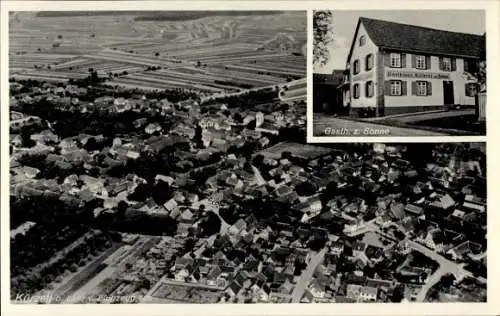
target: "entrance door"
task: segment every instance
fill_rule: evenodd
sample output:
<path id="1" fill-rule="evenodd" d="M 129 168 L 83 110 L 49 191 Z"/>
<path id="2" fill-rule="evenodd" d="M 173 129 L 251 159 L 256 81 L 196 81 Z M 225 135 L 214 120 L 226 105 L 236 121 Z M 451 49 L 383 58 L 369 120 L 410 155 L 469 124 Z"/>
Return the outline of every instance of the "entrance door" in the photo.
<path id="1" fill-rule="evenodd" d="M 454 103 L 454 95 L 453 82 L 451 81 L 443 81 L 443 91 L 444 101 L 444 105 L 453 105 Z"/>

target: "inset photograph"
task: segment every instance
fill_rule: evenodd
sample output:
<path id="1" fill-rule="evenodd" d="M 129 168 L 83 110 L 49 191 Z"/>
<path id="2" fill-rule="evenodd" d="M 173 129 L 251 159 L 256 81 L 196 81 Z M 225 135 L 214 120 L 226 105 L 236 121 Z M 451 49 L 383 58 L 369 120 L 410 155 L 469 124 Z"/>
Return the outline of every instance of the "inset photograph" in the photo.
<path id="1" fill-rule="evenodd" d="M 313 103 L 313 116 L 310 123 L 313 127 L 313 137 L 352 136 L 466 136 L 486 134 L 486 39 L 484 11 L 429 10 L 421 11 L 413 10 L 401 11 L 314 11 L 313 24 Z"/>

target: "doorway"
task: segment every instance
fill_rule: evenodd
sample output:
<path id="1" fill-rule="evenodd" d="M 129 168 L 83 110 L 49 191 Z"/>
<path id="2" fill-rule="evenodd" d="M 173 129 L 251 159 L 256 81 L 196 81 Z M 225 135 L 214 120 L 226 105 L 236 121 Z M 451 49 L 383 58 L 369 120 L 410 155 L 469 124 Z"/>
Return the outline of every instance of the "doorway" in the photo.
<path id="1" fill-rule="evenodd" d="M 453 82 L 451 81 L 443 81 L 443 91 L 444 101 L 444 105 L 453 105 L 454 103 L 454 95 Z"/>

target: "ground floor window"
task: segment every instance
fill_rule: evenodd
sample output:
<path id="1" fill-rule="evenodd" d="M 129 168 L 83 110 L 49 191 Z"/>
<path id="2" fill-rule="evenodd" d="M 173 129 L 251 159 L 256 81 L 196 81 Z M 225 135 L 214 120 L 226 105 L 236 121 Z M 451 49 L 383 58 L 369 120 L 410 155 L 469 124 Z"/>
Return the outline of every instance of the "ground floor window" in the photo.
<path id="1" fill-rule="evenodd" d="M 423 81 L 417 81 L 417 89 L 416 94 L 419 96 L 427 96 L 427 82 Z"/>
<path id="2" fill-rule="evenodd" d="M 412 95 L 421 96 L 428 96 L 432 95 L 432 83 L 429 81 L 415 81 L 411 83 L 411 89 L 412 89 L 411 93 Z"/>
<path id="3" fill-rule="evenodd" d="M 366 97 L 373 97 L 374 93 L 374 86 L 373 81 L 367 81 L 365 85 L 365 93 Z"/>
<path id="4" fill-rule="evenodd" d="M 394 96 L 398 96 L 402 95 L 402 82 L 400 81 L 391 81 L 390 84 L 390 95 Z"/>
<path id="5" fill-rule="evenodd" d="M 359 84 L 354 84 L 353 87 L 353 96 L 356 100 L 357 99 L 360 97 L 360 93 Z"/>

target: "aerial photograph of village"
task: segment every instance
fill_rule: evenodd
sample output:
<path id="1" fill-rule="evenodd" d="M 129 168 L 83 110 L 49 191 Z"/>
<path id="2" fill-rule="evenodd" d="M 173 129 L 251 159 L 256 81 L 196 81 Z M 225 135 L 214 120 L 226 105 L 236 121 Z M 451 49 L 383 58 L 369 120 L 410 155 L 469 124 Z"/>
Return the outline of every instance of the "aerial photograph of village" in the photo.
<path id="1" fill-rule="evenodd" d="M 487 297 L 486 186 L 486 144 L 481 142 L 455 143 L 356 143 L 312 144 L 306 143 L 306 63 L 307 11 L 56 11 L 38 12 L 18 11 L 9 14 L 10 216 L 10 297 L 13 304 L 181 304 L 461 302 L 485 302 Z"/>

